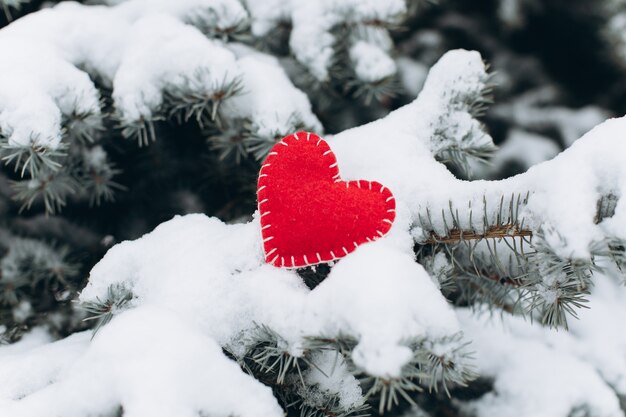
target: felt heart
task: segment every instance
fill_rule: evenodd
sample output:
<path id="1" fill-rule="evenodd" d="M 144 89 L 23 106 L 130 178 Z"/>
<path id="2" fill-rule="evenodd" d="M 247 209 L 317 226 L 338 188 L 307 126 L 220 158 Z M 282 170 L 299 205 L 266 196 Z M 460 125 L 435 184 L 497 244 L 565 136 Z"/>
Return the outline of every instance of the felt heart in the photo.
<path id="1" fill-rule="evenodd" d="M 388 233 L 395 218 L 395 200 L 390 190 L 378 182 L 362 180 L 341 181 L 336 158 L 327 143 L 315 134 L 306 132 L 298 132 L 284 138 L 273 147 L 260 169 L 257 194 L 265 256 L 266 262 L 279 267 L 299 267 L 332 261 L 347 255 L 360 245 L 374 240 Z"/>

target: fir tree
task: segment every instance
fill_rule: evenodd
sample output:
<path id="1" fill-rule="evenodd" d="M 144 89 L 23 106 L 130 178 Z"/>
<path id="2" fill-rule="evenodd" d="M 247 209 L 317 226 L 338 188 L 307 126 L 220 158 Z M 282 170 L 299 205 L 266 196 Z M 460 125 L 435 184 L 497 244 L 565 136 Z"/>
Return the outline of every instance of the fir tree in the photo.
<path id="1" fill-rule="evenodd" d="M 255 416 L 474 415 L 623 416 L 626 393 L 625 335 L 620 331 L 624 310 L 625 223 L 624 118 L 601 122 L 623 109 L 624 4 L 615 0 L 593 3 L 508 0 L 475 2 L 290 0 L 107 0 L 40 5 L 38 1 L 0 0 L 5 25 L 0 31 L 0 145 L 3 168 L 0 180 L 0 344 L 0 404 L 0 415 L 32 417 Z M 340 164 L 342 179 L 379 179 L 393 190 L 399 205 L 391 233 L 336 262 L 297 269 L 272 268 L 263 260 L 255 188 L 261 163 L 280 139 L 299 130 L 325 135 Z M 552 41 L 538 49 L 533 33 L 544 33 L 560 19 L 578 29 L 587 42 L 577 52 L 589 62 L 574 69 L 575 56 Z M 601 77 L 581 84 L 585 68 L 594 68 Z"/>

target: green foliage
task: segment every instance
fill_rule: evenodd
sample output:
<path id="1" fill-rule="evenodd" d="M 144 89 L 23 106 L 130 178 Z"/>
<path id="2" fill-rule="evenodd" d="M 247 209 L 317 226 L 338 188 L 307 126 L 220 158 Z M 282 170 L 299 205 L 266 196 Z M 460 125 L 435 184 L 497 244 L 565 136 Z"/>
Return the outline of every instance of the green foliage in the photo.
<path id="1" fill-rule="evenodd" d="M 131 290 L 122 285 L 113 285 L 108 288 L 107 295 L 104 299 L 96 299 L 96 301 L 85 302 L 80 304 L 80 307 L 90 315 L 84 321 L 96 321 L 93 335 L 95 335 L 101 327 L 109 323 L 112 318 L 118 313 L 128 308 L 128 304 L 133 300 L 134 296 Z"/>
<path id="2" fill-rule="evenodd" d="M 13 19 L 12 11 L 19 11 L 22 5 L 26 4 L 31 0 L 0 0 L 0 8 L 6 17 L 9 21 Z"/>

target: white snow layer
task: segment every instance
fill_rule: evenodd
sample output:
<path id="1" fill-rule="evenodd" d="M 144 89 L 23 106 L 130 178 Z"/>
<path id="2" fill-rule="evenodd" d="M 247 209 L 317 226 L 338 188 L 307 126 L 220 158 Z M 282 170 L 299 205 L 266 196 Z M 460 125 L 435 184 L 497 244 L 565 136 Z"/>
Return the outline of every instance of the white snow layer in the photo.
<path id="1" fill-rule="evenodd" d="M 230 82 L 243 78 L 244 92 L 255 98 L 244 116 L 253 118 L 256 124 L 272 129 L 279 123 L 281 130 L 290 130 L 283 120 L 301 119 L 309 129 L 321 128 L 306 96 L 294 87 L 284 75 L 277 75 L 276 63 L 267 63 L 257 66 L 255 77 L 262 80 L 266 74 L 273 79 L 281 78 L 282 89 L 272 90 L 273 104 L 284 103 L 282 112 L 277 117 L 266 107 L 268 103 L 256 98 L 267 94 L 268 83 L 250 82 L 250 58 L 239 63 L 223 41 L 207 39 L 203 33 L 225 31 L 251 18 L 238 0 L 128 0 L 113 6 L 86 6 L 72 2 L 63 2 L 55 7 L 25 16 L 0 31 L 0 51 L 4 58 L 0 64 L 0 128 L 11 146 L 20 147 L 40 146 L 56 150 L 62 139 L 62 125 L 64 118 L 73 114 L 88 114 L 100 118 L 99 94 L 87 72 L 113 88 L 114 105 L 120 119 L 126 125 L 140 124 L 158 116 L 163 106 L 165 93 L 183 95 L 187 92 L 202 93 L 209 97 Z M 286 109 L 290 109 L 289 115 L 285 116 Z"/>
<path id="2" fill-rule="evenodd" d="M 383 119 L 336 135 L 328 142 L 337 155 L 343 179 L 379 180 L 395 192 L 398 216 L 388 236 L 362 246 L 336 264 L 324 282 L 310 291 L 295 272 L 264 264 L 258 218 L 247 224 L 227 225 L 218 220 L 197 214 L 174 218 L 138 240 L 115 245 L 93 269 L 80 299 L 85 302 L 105 298 L 110 285 L 123 285 L 135 295 L 131 304 L 98 333 L 90 344 L 83 335 L 15 353 L 10 365 L 0 356 L 0 415 L 40 417 L 45 410 L 68 417 L 101 413 L 121 404 L 128 416 L 191 416 L 199 410 L 213 415 L 270 416 L 281 413 L 268 388 L 250 378 L 221 354 L 220 346 L 241 354 L 249 341 L 245 335 L 257 325 L 266 325 L 286 339 L 284 349 L 297 356 L 302 354 L 303 336 L 348 335 L 359 341 L 351 358 L 367 374 L 394 378 L 412 356 L 407 344 L 416 340 L 435 341 L 464 330 L 475 343 L 480 371 L 497 379 L 496 391 L 471 404 L 481 416 L 504 415 L 503 404 L 514 401 L 520 408 L 507 408 L 509 415 L 563 416 L 563 411 L 585 406 L 600 416 L 620 415 L 616 398 L 607 385 L 625 389 L 626 339 L 613 330 L 622 326 L 623 304 L 606 276 L 599 276 L 595 295 L 599 300 L 568 336 L 567 355 L 559 356 L 545 342 L 565 337 L 511 318 L 512 332 L 484 326 L 482 316 L 475 318 L 462 311 L 456 314 L 422 266 L 414 261 L 412 228 L 419 213 L 448 211 L 450 201 L 460 212 L 461 227 L 481 227 L 478 215 L 470 226 L 467 202 L 482 213 L 484 197 L 493 204 L 486 208 L 488 217 L 495 217 L 500 195 L 530 191 L 531 197 L 523 215 L 529 219 L 528 225 L 553 224 L 565 239 L 560 251 L 567 256 L 589 257 L 589 244 L 610 234 L 626 239 L 626 204 L 620 199 L 614 217 L 594 224 L 596 201 L 606 191 L 623 196 L 626 185 L 626 143 L 622 139 L 626 119 L 613 119 L 597 127 L 557 157 L 511 179 L 495 182 L 458 180 L 432 156 L 444 145 L 431 142 L 436 129 L 452 124 L 457 139 L 476 127 L 465 101 L 482 88 L 485 74 L 480 54 L 461 50 L 448 52 L 432 70 L 418 99 Z M 344 404 L 359 404 L 359 393 L 350 377 L 339 370 L 320 390 L 339 392 Z M 31 359 L 48 354 L 59 358 L 40 370 L 27 369 Z M 10 377 L 26 367 L 30 384 Z M 608 340 L 611 361 L 604 358 L 600 340 Z M 538 404 L 517 403 L 530 398 Z M 155 410 L 154 397 L 163 401 Z M 310 381 L 321 376 L 308 374 Z M 575 370 L 575 376 L 562 374 Z"/>
<path id="3" fill-rule="evenodd" d="M 369 22 L 378 22 L 397 23 L 399 18 L 406 12 L 406 4 L 404 0 L 346 0 L 339 2 L 332 0 L 309 1 L 305 0 L 292 0 L 292 23 L 293 27 L 290 39 L 290 46 L 295 57 L 300 62 L 320 81 L 326 81 L 329 76 L 329 68 L 332 62 L 336 42 L 345 42 L 345 39 L 337 40 L 332 32 L 333 28 L 342 22 L 357 29 L 351 32 L 351 37 L 356 38 L 356 45 L 360 41 L 368 44 L 370 48 L 356 47 L 350 48 L 351 59 L 356 63 L 371 61 L 373 48 L 377 49 L 375 53 L 376 60 L 380 61 L 384 60 L 385 73 L 390 72 L 390 66 L 395 66 L 393 62 L 387 55 L 384 59 L 380 57 L 387 44 L 386 32 L 381 33 L 381 38 L 371 37 L 361 37 L 358 28 L 362 29 L 364 33 L 368 32 L 365 26 Z M 357 71 L 359 76 L 366 72 L 366 78 L 362 81 L 371 81 L 374 74 L 369 72 L 365 68 L 361 68 Z M 265 0 L 254 0 L 255 3 L 261 3 Z M 253 0 L 247 0 L 250 4 Z"/>
<path id="4" fill-rule="evenodd" d="M 271 30 L 283 22 L 291 22 L 293 28 L 291 33 L 290 44 L 292 52 L 298 61 L 319 81 L 327 81 L 337 42 L 349 42 L 351 59 L 358 65 L 357 75 L 361 81 L 377 81 L 395 73 L 395 66 L 388 54 L 390 43 L 389 34 L 384 30 L 376 31 L 373 27 L 383 22 L 390 24 L 398 23 L 407 10 L 405 0 L 315 0 L 243 0 L 250 13 L 252 22 L 251 28 L 254 35 L 261 37 L 270 35 Z M 343 39 L 337 39 L 333 31 L 338 25 L 345 25 L 350 37 Z M 373 73 L 365 67 L 365 62 L 372 62 L 373 58 L 378 68 Z M 356 45 L 361 42 L 367 44 L 368 48 Z M 376 73 L 380 73 L 381 78 L 375 78 Z M 372 30 L 377 34 L 372 36 Z"/>
<path id="5" fill-rule="evenodd" d="M 252 130 L 259 136 L 267 138 L 276 137 L 282 137 L 292 133 L 300 126 L 304 125 L 310 130 L 316 132 L 323 132 L 323 127 L 311 109 L 311 105 L 306 94 L 293 85 L 276 58 L 240 44 L 233 43 L 228 47 L 235 53 L 240 71 L 240 80 L 244 93 L 233 97 L 225 102 L 222 108 L 222 114 L 225 119 L 246 119 L 250 121 Z"/>
<path id="6" fill-rule="evenodd" d="M 575 410 L 588 416 L 623 416 L 617 395 L 624 396 L 626 387 L 626 335 L 620 329 L 626 317 L 626 309 L 623 301 L 626 296 L 626 289 L 617 276 L 610 274 L 597 276 L 588 309 L 580 311 L 580 320 L 574 321 L 569 332 L 556 332 L 512 316 L 494 316 L 486 311 L 476 314 L 466 309 L 457 311 L 464 332 L 473 342 L 479 374 L 494 378 L 494 391 L 468 404 L 467 408 L 482 416 L 520 417 L 525 416 L 545 417 L 575 415 Z"/>

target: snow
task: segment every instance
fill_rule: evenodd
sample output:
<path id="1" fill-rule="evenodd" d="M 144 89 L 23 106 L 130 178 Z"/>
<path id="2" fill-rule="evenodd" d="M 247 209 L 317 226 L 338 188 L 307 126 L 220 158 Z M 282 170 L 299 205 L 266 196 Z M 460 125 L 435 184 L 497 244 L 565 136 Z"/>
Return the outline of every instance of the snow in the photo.
<path id="1" fill-rule="evenodd" d="M 13 147 L 28 148 L 33 145 L 56 150 L 62 142 L 64 117 L 75 113 L 94 115 L 94 124 L 101 118 L 100 97 L 87 72 L 112 89 L 116 113 L 123 125 L 136 127 L 163 116 L 165 93 L 182 100 L 190 90 L 208 96 L 236 80 L 242 79 L 247 93 L 232 106 L 239 116 L 252 119 L 255 133 L 262 137 L 283 136 L 299 125 L 321 133 L 322 127 L 312 111 L 307 96 L 294 87 L 274 59 L 259 53 L 246 53 L 236 60 L 232 50 L 243 50 L 208 38 L 204 34 L 219 36 L 235 27 L 250 24 L 255 35 L 263 36 L 280 22 L 291 19 L 293 26 L 290 42 L 296 58 L 319 81 L 327 80 L 336 41 L 332 28 L 345 22 L 351 29 L 349 52 L 356 75 L 361 81 L 374 83 L 395 75 L 397 67 L 389 55 L 391 40 L 386 30 L 368 28 L 367 21 L 395 23 L 405 10 L 404 0 L 338 2 L 326 0 L 317 2 L 249 0 L 245 2 L 251 16 L 238 0 L 129 0 L 111 2 L 111 6 L 87 6 L 69 1 L 29 15 L 4 28 L 0 34 L 0 51 L 6 59 L 0 65 L 4 77 L 0 81 L 0 129 Z"/>
<path id="2" fill-rule="evenodd" d="M 260 383 L 248 383 L 235 364 L 226 359 L 218 348 L 218 344 L 234 352 L 243 352 L 249 340 L 241 336 L 261 325 L 268 326 L 286 340 L 285 350 L 301 356 L 304 336 L 346 334 L 359 340 L 352 361 L 372 375 L 395 376 L 411 357 L 411 351 L 405 344 L 407 340 L 434 338 L 459 331 L 454 313 L 421 266 L 413 261 L 410 235 L 398 229 L 395 237 L 363 246 L 337 265 L 326 280 L 311 292 L 294 272 L 264 265 L 258 220 L 246 224 L 226 225 L 216 219 L 196 214 L 176 218 L 163 224 L 141 239 L 115 245 L 91 272 L 89 284 L 79 296 L 82 301 L 104 299 L 110 285 L 123 285 L 134 293 L 134 300 L 101 331 L 85 351 L 71 354 L 75 360 L 60 372 L 39 377 L 52 385 L 36 384 L 28 388 L 34 392 L 8 409 L 17 416 L 34 416 L 54 397 L 54 412 L 68 416 L 100 412 L 112 404 L 122 403 L 128 415 L 186 415 L 184 411 L 190 404 L 223 415 L 234 403 L 232 386 L 237 386 L 238 415 L 278 415 L 263 395 Z M 343 404 L 354 404 L 361 400 L 354 378 L 339 367 L 337 377 L 319 385 L 322 391 L 333 390 L 340 393 Z M 0 366 L 0 383 L 12 391 L 4 398 L 17 399 L 14 379 L 5 379 L 5 367 Z M 148 399 L 157 396 L 164 400 L 159 409 L 153 410 Z M 256 414 L 246 408 L 262 400 L 267 408 L 254 407 Z M 201 397 L 197 387 L 204 387 L 215 395 Z M 80 403 L 75 401 L 75 392 L 82 392 Z M 347 296 L 355 300 L 351 305 L 343 302 Z M 237 369 L 237 373 L 221 363 L 228 363 Z M 308 375 L 311 380 L 320 380 L 320 375 Z M 24 360 L 32 356 L 25 351 Z M 251 398 L 242 403 L 241 396 Z M 211 388 L 218 383 L 223 389 Z M 177 387 L 172 393 L 170 383 Z M 220 374 L 221 383 L 214 376 Z"/>
<path id="3" fill-rule="evenodd" d="M 259 130 L 289 131 L 295 120 L 302 120 L 309 129 L 322 130 L 311 110 L 307 97 L 294 87 L 274 62 L 260 64 L 268 73 L 250 71 L 250 57 L 238 63 L 234 55 L 223 42 L 206 38 L 203 32 L 215 35 L 249 21 L 249 15 L 238 0 L 127 0 L 110 7 L 100 6 L 85 6 L 72 2 L 64 2 L 54 7 L 30 14 L 3 29 L 0 33 L 0 51 L 5 58 L 0 65 L 0 129 L 8 138 L 9 145 L 22 148 L 34 145 L 56 150 L 61 144 L 63 117 L 74 113 L 100 116 L 99 95 L 87 72 L 112 89 L 116 112 L 124 125 L 135 125 L 158 118 L 163 110 L 165 92 L 182 99 L 189 91 L 200 92 L 208 96 L 242 76 L 248 81 L 246 87 L 259 107 L 249 106 L 247 114 L 252 115 Z M 270 103 L 260 99 L 272 84 L 258 82 L 264 75 L 280 81 L 281 93 Z M 271 105 L 282 103 L 282 110 L 277 116 L 271 112 Z M 291 113 L 285 110 L 294 105 Z"/>
<path id="4" fill-rule="evenodd" d="M 11 383 L 3 383 L 0 387 L 0 399 L 18 399 L 29 395 L 44 387 L 57 378 L 60 372 L 74 362 L 77 356 L 83 353 L 87 346 L 91 336 L 89 332 L 75 334 L 61 341 L 53 342 L 45 329 L 36 328 L 15 344 L 0 348 L 0 367 L 3 373 L 2 378 Z"/>
<path id="5" fill-rule="evenodd" d="M 559 247 L 559 254 L 566 259 L 589 259 L 589 245 L 603 240 L 609 233 L 594 222 L 597 202 L 601 196 L 610 192 L 623 195 L 625 190 L 626 169 L 620 156 L 626 152 L 626 142 L 621 140 L 620 131 L 626 123 L 625 119 L 612 119 L 591 130 L 568 149 L 550 161 L 532 167 L 527 173 L 501 181 L 477 181 L 469 182 L 458 180 L 441 164 L 433 159 L 433 155 L 468 134 L 480 143 L 488 143 L 491 138 L 477 130 L 477 121 L 470 118 L 466 101 L 484 85 L 484 68 L 479 53 L 459 50 L 449 52 L 432 68 L 428 79 L 419 97 L 413 102 L 395 111 L 385 118 L 335 135 L 329 142 L 336 155 L 344 177 L 348 179 L 360 178 L 379 181 L 389 186 L 400 206 L 405 205 L 414 222 L 418 220 L 418 214 L 426 218 L 426 209 L 433 214 L 433 227 L 438 234 L 445 234 L 444 215 L 448 224 L 453 224 L 449 206 L 459 213 L 460 226 L 466 229 L 483 230 L 483 215 L 473 215 L 471 226 L 468 202 L 476 213 L 485 213 L 492 222 L 498 213 L 498 202 L 502 196 L 530 193 L 529 202 L 521 214 L 527 226 L 536 230 L 543 225 L 550 225 L 559 232 L 564 244 Z M 626 215 L 621 212 L 604 222 L 611 225 L 611 235 L 626 238 Z M 441 134 L 440 126 L 446 126 L 454 135 Z M 381 137 L 385 139 L 385 146 L 380 146 Z"/>
<path id="6" fill-rule="evenodd" d="M 349 410 L 360 405 L 364 402 L 362 390 L 358 380 L 352 375 L 345 362 L 342 356 L 336 352 L 326 351 L 320 351 L 311 356 L 311 360 L 315 365 L 306 372 L 305 379 L 305 383 L 310 387 L 315 387 L 319 392 L 317 405 L 323 406 L 328 403 L 330 399 L 339 397 L 339 404 L 342 409 Z"/>
<path id="7" fill-rule="evenodd" d="M 621 331 L 624 289 L 613 281 L 609 272 L 597 275 L 592 302 L 602 307 L 590 310 L 601 317 L 572 324 L 572 334 L 556 333 L 513 317 L 490 326 L 489 316 L 453 310 L 425 269 L 414 260 L 413 247 L 418 219 L 428 211 L 449 216 L 450 205 L 459 211 L 460 227 L 482 229 L 483 216 L 470 217 L 467 203 L 493 221 L 501 195 L 531 192 L 523 214 L 529 228 L 547 230 L 546 241 L 562 258 L 589 258 L 589 246 L 612 235 L 626 240 L 626 202 L 619 200 L 614 217 L 595 224 L 596 201 L 609 191 L 621 197 L 626 191 L 626 142 L 622 141 L 626 118 L 609 120 L 586 134 L 566 151 L 520 175 L 501 181 L 464 181 L 457 179 L 433 156 L 449 147 L 462 146 L 463 137 L 487 145 L 491 140 L 470 115 L 470 102 L 478 96 L 487 78 L 479 53 L 459 50 L 449 52 L 432 69 L 419 98 L 381 120 L 334 135 L 328 142 L 337 156 L 342 178 L 381 181 L 395 193 L 398 217 L 387 236 L 362 246 L 335 264 L 326 280 L 310 291 L 296 272 L 264 264 L 258 217 L 248 223 L 228 225 L 200 214 L 173 218 L 140 239 L 116 244 L 91 271 L 88 285 L 80 295 L 81 302 L 105 298 L 110 286 L 123 286 L 134 294 L 133 300 L 89 342 L 87 333 L 15 353 L 10 360 L 2 360 L 6 348 L 0 348 L 0 415 L 26 417 L 53 414 L 69 417 L 109 412 L 121 404 L 127 416 L 195 416 L 199 410 L 211 415 L 276 416 L 283 414 L 268 388 L 248 376 L 222 353 L 222 347 L 240 356 L 253 341 L 249 336 L 260 325 L 272 329 L 284 339 L 284 350 L 297 357 L 303 354 L 306 336 L 350 336 L 358 342 L 349 359 L 365 374 L 385 378 L 397 377 L 412 357 L 411 343 L 422 342 L 440 352 L 451 353 L 453 346 L 437 343 L 463 331 L 476 352 L 479 371 L 494 378 L 496 390 L 466 405 L 481 415 L 560 417 L 579 407 L 587 407 L 594 416 L 622 416 L 616 395 L 607 384 L 626 389 L 626 340 Z M 231 52 L 247 86 L 260 89 L 263 79 L 248 69 L 260 66 L 276 83 L 287 82 L 274 60 L 235 48 Z M 316 384 L 320 396 L 337 391 L 344 406 L 362 401 L 353 378 L 339 365 L 328 381 L 311 371 L 305 377 Z M 250 91 L 250 102 L 235 101 L 229 104 L 254 117 L 250 103 L 264 103 Z M 154 15 L 145 24 L 178 27 L 173 19 Z M 50 355 L 50 365 L 32 368 L 29 361 Z M 433 215 L 433 226 L 438 234 L 446 231 L 442 217 Z M 600 354 L 605 339 L 611 347 L 609 360 Z M 323 369 L 328 369 L 330 357 L 317 357 Z M 12 378 L 24 368 L 27 380 Z M 177 36 L 187 34 L 183 28 L 171 31 Z"/>
<path id="8" fill-rule="evenodd" d="M 591 300 L 590 309 L 582 312 L 580 320 L 575 322 L 570 333 L 552 331 L 518 317 L 508 316 L 492 316 L 487 310 L 475 313 L 466 309 L 457 310 L 463 331 L 473 342 L 478 370 L 481 375 L 494 378 L 494 391 L 464 405 L 480 416 L 522 417 L 530 415 L 540 417 L 556 417 L 570 415 L 577 408 L 585 408 L 591 416 L 623 416 L 615 390 L 623 396 L 625 370 L 623 357 L 626 349 L 622 332 L 615 332 L 622 322 L 625 311 L 623 305 L 601 305 L 610 300 L 617 298 L 615 294 L 609 296 L 605 291 L 617 292 L 623 297 L 624 287 L 605 276 L 599 276 L 596 281 L 598 286 Z"/>
<path id="9" fill-rule="evenodd" d="M 389 239 L 381 239 L 381 243 L 366 244 L 357 249 L 354 254 L 340 261 L 331 271 L 330 275 L 310 295 L 316 316 L 322 319 L 320 334 L 331 337 L 345 334 L 358 336 L 360 341 L 353 353 L 352 358 L 356 365 L 369 374 L 388 378 L 399 376 L 402 368 L 412 358 L 412 351 L 405 345 L 406 341 L 424 338 L 436 339 L 456 333 L 458 329 L 453 312 L 424 269 L 415 261 L 409 245 L 392 245 Z M 351 303 L 344 303 L 348 296 Z M 408 238 L 401 243 L 411 242 Z"/>
<path id="10" fill-rule="evenodd" d="M 122 114 L 126 123 L 130 123 L 144 119 L 152 119 L 153 113 L 163 105 L 163 94 L 166 90 L 177 96 L 183 96 L 187 93 L 205 94 L 210 97 L 221 88 L 235 81 L 239 75 L 234 54 L 223 47 L 220 42 L 208 40 L 199 31 L 167 15 L 154 15 L 140 19 L 130 32 L 130 39 L 115 77 L 113 97 L 115 101 L 116 110 Z"/>
<path id="11" fill-rule="evenodd" d="M 363 41 L 357 41 L 350 49 L 350 56 L 354 64 L 354 69 L 358 79 L 365 82 L 376 82 L 393 76 L 397 70 L 395 62 L 390 58 L 386 52 L 379 47 Z"/>
<path id="12" fill-rule="evenodd" d="M 270 55 L 264 54 L 239 44 L 231 44 L 230 49 L 234 51 L 237 56 L 237 64 L 241 72 L 242 94 L 231 98 L 224 103 L 222 113 L 226 119 L 232 120 L 236 124 L 238 119 L 249 120 L 252 125 L 252 130 L 260 137 L 269 138 L 286 136 L 296 130 L 303 124 L 310 131 L 322 133 L 323 127 L 313 112 L 307 96 L 293 85 L 276 58 Z"/>
<path id="13" fill-rule="evenodd" d="M 412 241 L 408 235 L 389 239 L 385 245 L 399 246 L 402 242 L 403 254 L 391 249 L 383 250 L 385 243 L 366 245 L 356 251 L 355 255 L 338 264 L 322 284 L 310 293 L 295 272 L 270 267 L 263 262 L 258 221 L 242 225 L 228 225 L 202 215 L 189 215 L 164 223 L 144 238 L 133 242 L 125 242 L 114 247 L 92 271 L 89 284 L 80 296 L 83 301 L 104 297 L 107 287 L 122 283 L 135 294 L 137 305 L 157 305 L 177 312 L 198 325 L 222 345 L 236 345 L 242 332 L 263 324 L 278 332 L 288 343 L 294 354 L 298 354 L 304 336 L 345 334 L 360 338 L 363 352 L 361 360 L 364 368 L 378 369 L 379 374 L 397 374 L 406 361 L 398 358 L 392 352 L 408 338 L 445 335 L 458 330 L 451 310 L 422 267 L 414 262 L 410 250 Z M 356 304 L 348 305 L 340 301 L 350 293 Z M 203 305 L 212 305 L 212 309 L 201 315 Z M 164 240 L 171 243 L 172 247 L 163 247 Z M 180 261 L 187 260 L 181 270 Z M 396 308 L 388 308 L 393 300 Z M 390 317 L 394 318 L 394 325 L 389 324 Z M 258 297 L 260 290 L 267 296 Z M 412 291 L 399 291 L 402 287 Z"/>
<path id="14" fill-rule="evenodd" d="M 20 401 L 12 402 L 2 413 L 17 417 L 38 417 L 44 415 L 62 415 L 66 417 L 78 417 L 112 412 L 122 403 L 125 415 L 129 417 L 168 417 L 172 416 L 193 417 L 201 413 L 219 416 L 235 414 L 244 417 L 283 416 L 282 410 L 268 387 L 264 386 L 242 371 L 237 364 L 226 358 L 218 345 L 195 328 L 167 310 L 147 307 L 127 312 L 114 320 L 100 332 L 80 355 L 77 360 L 64 370 L 57 383 L 45 386 Z M 44 366 L 51 360 L 43 354 L 54 355 L 48 350 L 39 357 Z M 241 392 L 245 392 L 246 401 L 242 401 Z M 64 355 L 71 353 L 65 348 Z M 73 335 L 74 340 L 82 335 Z M 35 367 L 39 363 L 28 363 Z M 67 339 L 59 343 L 69 343 Z"/>
<path id="15" fill-rule="evenodd" d="M 349 0 L 338 2 L 331 0 L 307 1 L 299 1 L 293 0 L 291 15 L 293 27 L 290 39 L 290 45 L 293 53 L 297 60 L 304 65 L 318 81 L 327 81 L 329 77 L 329 71 L 334 55 L 334 46 L 337 40 L 332 32 L 333 28 L 342 23 L 349 25 L 357 26 L 368 21 L 379 21 L 391 23 L 397 23 L 398 17 L 402 15 L 406 9 L 405 1 L 399 0 L 378 1 L 374 0 Z M 370 61 L 373 54 L 386 75 L 390 70 L 393 62 L 390 58 L 381 58 L 386 42 L 378 42 L 372 38 L 360 40 L 370 44 L 370 48 L 359 47 L 350 49 L 351 59 L 358 64 Z M 353 31 L 352 35 L 357 38 L 355 45 L 359 43 L 358 31 Z M 362 74 L 367 70 L 362 68 L 356 71 Z M 377 46 L 378 50 L 374 54 L 372 50 Z"/>
<path id="16" fill-rule="evenodd" d="M 296 2 L 293 0 L 243 0 L 252 17 L 252 32 L 255 36 L 260 37 L 266 36 L 272 29 L 276 27 L 279 23 L 289 21 L 291 17 L 292 3 Z"/>
<path id="17" fill-rule="evenodd" d="M 57 148 L 61 140 L 61 116 L 75 113 L 91 113 L 100 116 L 99 94 L 87 74 L 80 71 L 70 64 L 61 59 L 46 47 L 22 38 L 15 39 L 8 34 L 0 35 L 0 51 L 8 57 L 0 62 L 0 71 L 3 75 L 0 80 L 0 130 L 8 137 L 11 145 L 28 147 L 32 143 Z"/>

